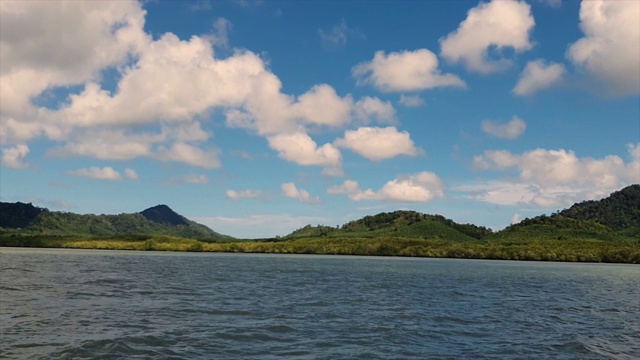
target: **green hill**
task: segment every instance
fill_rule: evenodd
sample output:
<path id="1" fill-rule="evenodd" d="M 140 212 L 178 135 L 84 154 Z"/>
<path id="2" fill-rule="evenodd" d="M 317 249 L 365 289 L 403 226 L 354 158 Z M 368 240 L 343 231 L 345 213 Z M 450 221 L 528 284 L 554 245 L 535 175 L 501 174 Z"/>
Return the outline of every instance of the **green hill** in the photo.
<path id="1" fill-rule="evenodd" d="M 597 201 L 587 201 L 576 204 L 558 213 L 558 215 L 573 219 L 594 222 L 601 224 L 615 231 L 632 236 L 640 237 L 640 184 L 634 184 L 613 193 L 607 198 Z"/>
<path id="2" fill-rule="evenodd" d="M 609 197 L 595 201 L 587 201 L 576 204 L 567 209 L 557 212 L 550 216 L 543 215 L 532 218 L 510 226 L 486 239 L 494 241 L 525 242 L 539 240 L 559 240 L 582 239 L 605 241 L 632 241 L 640 238 L 640 185 L 632 185 L 613 193 Z"/>
<path id="3" fill-rule="evenodd" d="M 438 238 L 464 242 L 479 240 L 492 233 L 490 229 L 469 224 L 459 224 L 440 215 L 428 215 L 413 211 L 397 211 L 388 213 L 382 213 L 355 220 L 335 228 L 321 225 L 315 226 L 308 225 L 287 235 L 285 239 L 320 237 L 349 237 L 366 238 L 389 237 L 418 238 Z"/>
<path id="4" fill-rule="evenodd" d="M 112 215 L 100 215 L 88 214 L 84 215 L 67 212 L 50 211 L 46 209 L 36 207 L 31 204 L 17 203 L 0 203 L 0 234 L 7 235 L 15 234 L 24 235 L 73 236 L 96 236 L 101 237 L 131 235 L 159 235 L 208 240 L 206 239 L 230 238 L 214 231 L 203 225 L 192 221 L 176 213 L 165 205 L 159 205 L 145 210 L 139 213 Z"/>

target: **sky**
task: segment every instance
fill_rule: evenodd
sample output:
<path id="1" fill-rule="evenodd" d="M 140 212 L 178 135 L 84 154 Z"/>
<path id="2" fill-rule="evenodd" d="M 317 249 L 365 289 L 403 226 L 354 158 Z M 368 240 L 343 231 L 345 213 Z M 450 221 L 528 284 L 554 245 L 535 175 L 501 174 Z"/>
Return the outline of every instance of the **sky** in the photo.
<path id="1" fill-rule="evenodd" d="M 246 238 L 281 236 L 308 224 L 336 226 L 367 215 L 398 210 L 413 210 L 499 230 L 526 217 L 552 213 L 581 201 L 598 199 L 640 180 L 640 1 L 495 0 L 491 1 L 68 1 L 0 1 L 0 201 L 29 203 L 52 210 L 100 214 L 132 213 L 160 203 L 221 233 Z"/>

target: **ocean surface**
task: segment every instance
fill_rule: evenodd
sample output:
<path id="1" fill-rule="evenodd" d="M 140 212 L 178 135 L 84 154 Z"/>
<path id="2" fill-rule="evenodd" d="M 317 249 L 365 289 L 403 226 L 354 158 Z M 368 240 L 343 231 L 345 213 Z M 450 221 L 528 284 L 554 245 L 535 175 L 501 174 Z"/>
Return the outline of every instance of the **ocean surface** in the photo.
<path id="1" fill-rule="evenodd" d="M 0 359 L 440 359 L 640 359 L 640 266 L 632 265 L 525 262 L 369 257 L 188 253 L 0 248 Z"/>

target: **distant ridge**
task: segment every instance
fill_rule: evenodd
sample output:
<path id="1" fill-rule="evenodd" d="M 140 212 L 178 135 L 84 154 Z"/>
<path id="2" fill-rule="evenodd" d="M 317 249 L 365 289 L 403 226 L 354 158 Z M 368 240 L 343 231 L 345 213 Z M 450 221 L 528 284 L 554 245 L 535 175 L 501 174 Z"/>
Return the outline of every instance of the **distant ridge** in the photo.
<path id="1" fill-rule="evenodd" d="M 50 211 L 45 208 L 36 207 L 31 204 L 0 202 L 0 235 L 9 235 L 13 234 L 24 235 L 82 236 L 156 235 L 162 235 L 205 240 L 231 237 L 220 234 L 203 225 L 190 220 L 175 212 L 166 205 L 159 205 L 146 209 L 139 213 L 135 213 L 112 215 L 77 214 L 69 212 Z"/>

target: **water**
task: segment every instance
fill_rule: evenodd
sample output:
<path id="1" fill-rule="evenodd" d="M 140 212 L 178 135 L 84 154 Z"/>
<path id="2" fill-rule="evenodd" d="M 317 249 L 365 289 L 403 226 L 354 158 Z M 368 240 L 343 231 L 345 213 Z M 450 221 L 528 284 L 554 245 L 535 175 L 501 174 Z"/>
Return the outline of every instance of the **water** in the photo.
<path id="1" fill-rule="evenodd" d="M 640 354 L 640 267 L 631 265 L 579 264 L 426 259 L 277 255 L 179 253 L 0 248 L 0 358 L 7 359 L 281 359 L 496 359 L 637 359 Z"/>

